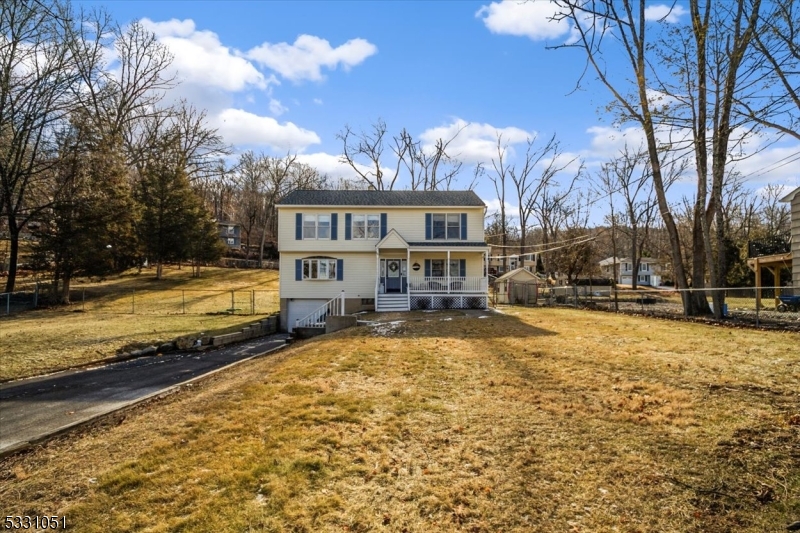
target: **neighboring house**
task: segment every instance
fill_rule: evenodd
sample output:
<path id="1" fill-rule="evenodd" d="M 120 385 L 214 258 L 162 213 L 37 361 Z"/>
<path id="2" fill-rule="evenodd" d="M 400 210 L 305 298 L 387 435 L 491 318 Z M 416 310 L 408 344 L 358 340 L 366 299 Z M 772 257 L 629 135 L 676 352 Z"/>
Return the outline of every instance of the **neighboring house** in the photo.
<path id="1" fill-rule="evenodd" d="M 282 328 L 292 330 L 297 319 L 304 318 L 344 291 L 346 314 L 364 310 L 403 311 L 417 309 L 486 308 L 488 291 L 487 260 L 489 249 L 484 240 L 485 205 L 473 191 L 323 191 L 299 190 L 291 193 L 278 205 L 280 268 L 280 299 Z"/>
<path id="2" fill-rule="evenodd" d="M 232 222 L 218 222 L 219 235 L 223 243 L 229 248 L 237 250 L 241 248 L 241 226 Z"/>
<path id="3" fill-rule="evenodd" d="M 609 257 L 599 262 L 603 276 L 613 279 L 619 284 L 628 285 L 632 285 L 634 275 L 636 275 L 637 285 L 652 286 L 659 286 L 661 283 L 661 266 L 659 262 L 652 258 L 642 257 L 640 261 L 638 272 L 633 272 L 633 261 L 629 258 L 619 258 Z"/>
<path id="4" fill-rule="evenodd" d="M 792 271 L 793 285 L 796 289 L 800 287 L 800 186 L 781 199 L 782 202 L 790 203 L 791 209 L 791 241 Z"/>
<path id="5" fill-rule="evenodd" d="M 504 304 L 513 303 L 525 303 L 518 300 L 522 299 L 526 299 L 519 290 L 519 285 L 530 285 L 534 287 L 532 291 L 536 291 L 538 285 L 544 282 L 526 268 L 517 268 L 508 272 L 497 278 L 494 282 L 494 288 L 496 296 L 496 303 Z M 535 299 L 535 293 L 531 296 Z"/>

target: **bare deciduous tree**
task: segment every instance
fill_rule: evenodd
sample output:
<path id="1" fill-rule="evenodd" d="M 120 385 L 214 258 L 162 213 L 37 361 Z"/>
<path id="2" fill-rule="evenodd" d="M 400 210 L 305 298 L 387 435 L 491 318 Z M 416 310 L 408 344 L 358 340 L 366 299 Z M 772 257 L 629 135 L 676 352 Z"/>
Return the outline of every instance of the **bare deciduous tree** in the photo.
<path id="1" fill-rule="evenodd" d="M 572 23 L 576 36 L 575 40 L 557 47 L 578 47 L 586 56 L 587 66 L 610 92 L 621 121 L 635 121 L 643 129 L 659 210 L 670 238 L 674 274 L 679 288 L 689 289 L 689 278 L 682 253 L 681 239 L 671 207 L 667 199 L 659 132 L 687 131 L 691 140 L 697 175 L 694 215 L 695 227 L 691 237 L 692 263 L 692 290 L 682 292 L 685 315 L 707 312 L 708 308 L 704 290 L 707 269 L 713 285 L 721 283 L 721 268 L 724 263 L 722 219 L 720 212 L 721 196 L 732 147 L 732 135 L 736 122 L 733 111 L 735 102 L 743 94 L 752 95 L 761 75 L 758 65 L 750 62 L 762 9 L 761 0 L 738 0 L 730 2 L 689 0 L 690 24 L 677 23 L 664 32 L 662 23 L 648 20 L 644 0 L 556 0 L 562 12 L 554 18 Z M 630 74 L 620 82 L 618 69 L 613 74 L 606 69 L 604 55 L 619 51 Z M 654 91 L 663 93 L 670 100 L 667 106 L 654 101 Z M 721 313 L 722 292 L 714 294 L 716 315 Z M 710 238 L 715 224 L 715 241 Z M 607 46 L 613 37 L 614 47 Z"/>
<path id="2" fill-rule="evenodd" d="M 336 136 L 343 143 L 343 151 L 340 161 L 348 165 L 365 184 L 378 190 L 391 190 L 396 187 L 403 171 L 407 172 L 410 190 L 451 190 L 464 164 L 456 157 L 447 153 L 449 147 L 463 129 L 463 126 L 449 139 L 438 138 L 432 146 L 426 146 L 415 140 L 407 130 L 403 130 L 389 141 L 385 122 L 379 119 L 372 125 L 370 130 L 356 133 L 348 126 Z M 474 187 L 475 181 L 482 171 L 482 166 L 478 165 L 475 170 L 472 182 L 468 188 Z M 388 155 L 387 146 L 395 160 L 390 167 L 385 166 Z"/>

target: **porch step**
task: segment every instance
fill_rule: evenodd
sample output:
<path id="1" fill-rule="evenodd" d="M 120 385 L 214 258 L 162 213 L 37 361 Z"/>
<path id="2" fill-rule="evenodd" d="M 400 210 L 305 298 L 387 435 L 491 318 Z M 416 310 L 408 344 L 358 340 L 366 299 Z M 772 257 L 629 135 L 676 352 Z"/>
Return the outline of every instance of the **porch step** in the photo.
<path id="1" fill-rule="evenodd" d="M 406 294 L 379 294 L 376 307 L 376 311 L 380 312 L 399 311 L 408 311 L 408 298 Z"/>

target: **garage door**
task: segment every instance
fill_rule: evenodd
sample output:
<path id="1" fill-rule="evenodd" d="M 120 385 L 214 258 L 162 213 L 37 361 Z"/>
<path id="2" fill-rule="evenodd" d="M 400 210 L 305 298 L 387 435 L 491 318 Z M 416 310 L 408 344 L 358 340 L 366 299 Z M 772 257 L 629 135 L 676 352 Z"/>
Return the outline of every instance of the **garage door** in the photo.
<path id="1" fill-rule="evenodd" d="M 297 319 L 302 319 L 325 304 L 329 300 L 302 300 L 296 299 L 296 300 L 288 302 L 288 313 L 287 328 L 290 333 L 293 329 Z"/>

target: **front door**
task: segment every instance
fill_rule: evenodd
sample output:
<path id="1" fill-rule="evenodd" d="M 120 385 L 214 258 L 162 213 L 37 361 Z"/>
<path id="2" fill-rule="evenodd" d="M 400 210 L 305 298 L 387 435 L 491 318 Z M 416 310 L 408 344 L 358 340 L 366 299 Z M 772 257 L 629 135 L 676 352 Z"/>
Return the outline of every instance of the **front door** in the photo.
<path id="1" fill-rule="evenodd" d="M 385 293 L 405 293 L 407 284 L 406 277 L 406 259 L 383 259 L 381 268 L 385 285 Z"/>

